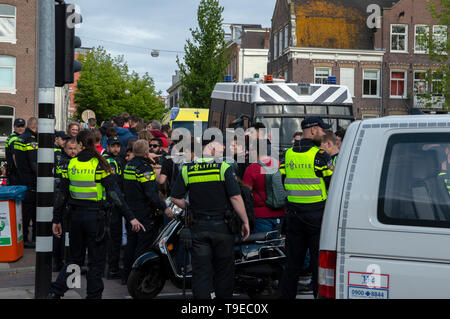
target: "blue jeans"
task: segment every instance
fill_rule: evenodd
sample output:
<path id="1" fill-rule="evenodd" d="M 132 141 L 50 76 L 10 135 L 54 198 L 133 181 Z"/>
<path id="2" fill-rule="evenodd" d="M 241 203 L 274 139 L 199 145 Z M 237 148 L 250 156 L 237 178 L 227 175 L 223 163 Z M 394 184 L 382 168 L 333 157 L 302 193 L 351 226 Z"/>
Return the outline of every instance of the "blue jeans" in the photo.
<path id="1" fill-rule="evenodd" d="M 279 217 L 277 218 L 256 218 L 253 232 L 256 233 L 261 232 L 280 231 L 283 223 L 284 221 L 284 217 Z"/>

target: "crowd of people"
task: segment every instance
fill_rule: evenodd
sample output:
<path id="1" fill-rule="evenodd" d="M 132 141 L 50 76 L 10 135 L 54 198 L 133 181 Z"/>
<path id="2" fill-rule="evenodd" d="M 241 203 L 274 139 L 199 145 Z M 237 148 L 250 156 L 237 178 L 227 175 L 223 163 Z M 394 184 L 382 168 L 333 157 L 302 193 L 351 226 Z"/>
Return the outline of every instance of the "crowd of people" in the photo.
<path id="1" fill-rule="evenodd" d="M 87 123 L 70 122 L 66 131 L 55 131 L 55 202 L 53 226 L 54 237 L 53 250 L 53 270 L 60 273 L 48 297 L 59 298 L 66 292 L 67 265 L 73 263 L 83 266 L 87 255 L 88 298 L 101 298 L 103 288 L 102 275 L 106 270 L 108 279 L 117 279 L 126 284 L 133 262 L 143 253 L 149 250 L 161 227 L 173 216 L 164 199 L 171 196 L 174 203 L 183 208 L 185 195 L 189 192 L 190 205 L 198 216 L 215 214 L 223 219 L 221 207 L 237 212 L 242 221 L 242 236 L 247 238 L 250 232 L 279 231 L 286 234 L 288 261 L 283 281 L 283 295 L 290 299 L 301 272 L 312 272 L 312 289 L 317 296 L 318 229 L 321 218 L 315 211 L 323 211 L 326 196 L 319 196 L 317 201 L 305 202 L 296 195 L 306 190 L 293 183 L 292 188 L 286 187 L 287 201 L 285 206 L 272 207 L 268 201 L 266 169 L 276 163 L 273 158 L 256 150 L 257 163 L 249 163 L 249 151 L 235 140 L 230 149 L 236 162 L 231 165 L 225 162 L 212 169 L 209 160 L 224 155 L 225 146 L 223 141 L 212 140 L 203 142 L 203 162 L 191 155 L 189 165 L 180 165 L 169 155 L 175 143 L 171 139 L 171 127 L 156 120 L 146 122 L 137 116 L 124 113 L 98 124 L 95 119 L 89 119 Z M 25 185 L 28 189 L 23 204 L 24 244 L 26 248 L 34 248 L 36 235 L 36 182 L 37 176 L 38 120 L 31 117 L 26 123 L 24 119 L 15 119 L 14 132 L 8 139 L 6 145 L 6 173 L 9 185 Z M 334 132 L 319 118 L 311 118 L 302 122 L 302 130 L 293 134 L 292 147 L 285 155 L 296 161 L 304 154 L 312 161 L 316 177 L 322 181 L 318 188 L 326 194 L 333 168 L 336 164 L 340 147 L 345 131 Z M 224 290 L 213 280 L 214 266 L 209 267 L 204 253 L 207 240 L 216 242 L 216 249 L 226 242 L 225 251 L 230 251 L 230 240 L 220 234 L 227 232 L 222 225 L 210 227 L 210 216 L 204 226 L 192 226 L 194 246 L 192 256 L 194 298 L 206 297 L 213 286 L 218 297 L 229 297 L 230 285 Z M 285 184 L 296 178 L 283 162 L 277 171 L 285 176 Z M 266 139 L 261 129 L 265 126 L 257 122 L 251 129 L 256 139 Z M 214 274 L 216 280 L 229 283 L 231 264 L 220 277 L 220 271 Z M 202 173 L 199 169 L 199 163 L 208 168 Z M 245 162 L 237 162 L 238 156 L 244 156 Z M 67 231 L 70 244 L 65 245 Z M 123 249 L 123 266 L 119 266 Z M 298 235 L 298 229 L 303 227 L 302 234 Z M 298 214 L 306 208 L 307 214 Z"/>

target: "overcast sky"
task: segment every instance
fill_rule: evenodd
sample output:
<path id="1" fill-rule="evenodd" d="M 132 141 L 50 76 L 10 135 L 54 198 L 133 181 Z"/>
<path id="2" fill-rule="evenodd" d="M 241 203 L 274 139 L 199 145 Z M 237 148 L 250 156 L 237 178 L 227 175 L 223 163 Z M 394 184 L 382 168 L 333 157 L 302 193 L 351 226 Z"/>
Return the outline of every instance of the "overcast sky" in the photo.
<path id="1" fill-rule="evenodd" d="M 166 90 L 171 86 L 172 76 L 177 68 L 176 59 L 177 53 L 167 52 L 161 52 L 159 58 L 153 58 L 150 53 L 152 49 L 175 51 L 183 51 L 185 42 L 191 35 L 189 28 L 195 29 L 197 25 L 197 8 L 200 0 L 73 0 L 67 1 L 79 5 L 83 21 L 81 27 L 76 30 L 76 34 L 81 38 L 83 47 L 94 47 L 101 45 L 114 56 L 119 55 L 124 55 L 129 67 L 141 74 L 148 72 L 155 81 L 157 90 L 161 90 L 163 96 L 167 95 Z M 224 7 L 224 23 L 260 24 L 264 27 L 270 27 L 273 12 L 276 0 L 220 0 L 220 4 Z"/>

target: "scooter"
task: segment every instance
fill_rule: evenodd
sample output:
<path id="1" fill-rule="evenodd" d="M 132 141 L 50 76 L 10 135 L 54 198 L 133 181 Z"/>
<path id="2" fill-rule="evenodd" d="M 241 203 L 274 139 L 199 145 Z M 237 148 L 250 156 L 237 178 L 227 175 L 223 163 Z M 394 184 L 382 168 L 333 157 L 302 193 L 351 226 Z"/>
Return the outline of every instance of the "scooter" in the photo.
<path id="1" fill-rule="evenodd" d="M 175 219 L 171 220 L 162 230 L 155 241 L 152 250 L 139 257 L 133 265 L 127 284 L 128 291 L 134 299 L 151 299 L 156 297 L 164 287 L 168 279 L 179 289 L 191 288 L 192 275 L 191 266 L 183 256 L 183 248 L 179 241 L 179 234 L 184 226 L 184 211 L 170 203 Z M 251 234 L 245 242 L 236 237 L 235 244 L 235 293 L 246 293 L 251 299 L 265 299 L 280 298 L 280 284 L 286 258 L 284 246 L 285 241 L 278 231 Z"/>

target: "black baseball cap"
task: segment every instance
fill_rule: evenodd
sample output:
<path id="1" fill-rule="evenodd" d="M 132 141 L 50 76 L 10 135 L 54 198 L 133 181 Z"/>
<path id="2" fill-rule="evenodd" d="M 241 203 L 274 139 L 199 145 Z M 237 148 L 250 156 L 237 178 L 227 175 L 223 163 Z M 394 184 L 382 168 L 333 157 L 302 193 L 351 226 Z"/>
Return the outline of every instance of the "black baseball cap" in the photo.
<path id="1" fill-rule="evenodd" d="M 321 117 L 317 116 L 311 116 L 304 119 L 301 124 L 301 128 L 304 129 L 310 128 L 315 126 L 319 126 L 323 129 L 330 129 L 332 126 L 324 122 Z"/>
<path id="2" fill-rule="evenodd" d="M 18 126 L 24 126 L 26 125 L 26 121 L 25 120 L 21 118 L 17 118 L 14 122 L 14 126 L 20 127 Z"/>
<path id="3" fill-rule="evenodd" d="M 110 145 L 117 144 L 122 145 L 121 141 L 120 140 L 117 136 L 112 136 L 108 138 L 108 145 Z"/>
<path id="4" fill-rule="evenodd" d="M 55 137 L 59 137 L 65 140 L 65 139 L 69 139 L 72 138 L 63 131 L 56 131 L 55 133 Z"/>

